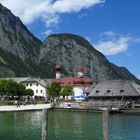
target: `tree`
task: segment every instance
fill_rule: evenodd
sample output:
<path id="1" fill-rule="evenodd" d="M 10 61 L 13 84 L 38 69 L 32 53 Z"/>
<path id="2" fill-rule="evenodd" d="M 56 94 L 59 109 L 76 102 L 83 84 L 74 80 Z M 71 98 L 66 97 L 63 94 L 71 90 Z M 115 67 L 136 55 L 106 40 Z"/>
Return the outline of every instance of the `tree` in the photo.
<path id="1" fill-rule="evenodd" d="M 16 82 L 12 80 L 7 80 L 6 85 L 7 95 L 10 96 L 17 96 L 18 94 L 18 86 Z"/>
<path id="2" fill-rule="evenodd" d="M 25 85 L 21 84 L 22 83 L 18 83 L 15 85 L 16 91 L 15 95 L 19 96 L 26 95 L 26 89 Z"/>
<path id="3" fill-rule="evenodd" d="M 15 94 L 16 92 L 16 88 L 15 88 L 17 83 L 11 80 L 1 80 L 0 83 L 0 91 L 1 95 L 5 96 L 3 95 L 11 96 Z"/>
<path id="4" fill-rule="evenodd" d="M 69 85 L 64 86 L 61 90 L 61 97 L 62 95 L 64 100 L 65 96 L 69 96 L 74 94 L 73 89 L 73 87 Z"/>
<path id="5" fill-rule="evenodd" d="M 60 95 L 61 88 L 59 84 L 57 83 L 52 83 L 49 88 L 48 92 L 50 96 L 54 98 L 55 97 L 59 97 Z"/>
<path id="6" fill-rule="evenodd" d="M 27 94 L 25 95 L 33 96 L 34 94 L 33 90 L 31 89 L 26 89 L 25 93 Z"/>
<path id="7" fill-rule="evenodd" d="M 8 80 L 1 80 L 0 83 L 0 95 L 5 96 L 5 95 L 8 96 L 21 96 L 25 94 L 26 88 L 23 84 L 15 82 L 16 81 Z"/>
<path id="8" fill-rule="evenodd" d="M 7 90 L 7 81 L 5 80 L 1 80 L 0 83 L 0 95 L 4 96 L 5 94 L 6 96 Z"/>

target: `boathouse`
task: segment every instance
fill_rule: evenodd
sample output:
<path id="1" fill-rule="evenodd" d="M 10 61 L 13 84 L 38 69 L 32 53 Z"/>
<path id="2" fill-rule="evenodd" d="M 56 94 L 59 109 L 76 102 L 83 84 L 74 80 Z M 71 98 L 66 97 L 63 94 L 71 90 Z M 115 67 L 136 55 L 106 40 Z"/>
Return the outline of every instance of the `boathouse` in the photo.
<path id="1" fill-rule="evenodd" d="M 140 85 L 139 85 L 132 81 L 128 80 L 107 80 L 109 81 L 104 81 L 98 84 L 95 87 L 91 88 L 90 87 L 89 96 L 88 94 L 89 99 L 93 104 L 101 106 L 105 106 L 117 104 L 122 103 L 125 105 L 129 104 L 127 103 L 132 103 L 132 102 L 136 104 L 136 103 L 140 103 Z"/>

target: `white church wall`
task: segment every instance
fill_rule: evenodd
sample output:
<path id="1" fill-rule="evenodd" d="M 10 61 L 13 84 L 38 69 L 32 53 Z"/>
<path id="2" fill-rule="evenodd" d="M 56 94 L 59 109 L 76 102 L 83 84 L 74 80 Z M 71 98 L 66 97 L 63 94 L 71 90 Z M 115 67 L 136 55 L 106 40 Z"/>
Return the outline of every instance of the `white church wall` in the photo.
<path id="1" fill-rule="evenodd" d="M 83 93 L 84 91 L 84 87 L 78 86 L 74 86 L 73 89 L 74 93 L 74 97 L 76 100 L 81 99 L 80 97 L 81 97 L 85 94 Z M 84 98 L 82 98 L 82 99 L 83 99 Z"/>

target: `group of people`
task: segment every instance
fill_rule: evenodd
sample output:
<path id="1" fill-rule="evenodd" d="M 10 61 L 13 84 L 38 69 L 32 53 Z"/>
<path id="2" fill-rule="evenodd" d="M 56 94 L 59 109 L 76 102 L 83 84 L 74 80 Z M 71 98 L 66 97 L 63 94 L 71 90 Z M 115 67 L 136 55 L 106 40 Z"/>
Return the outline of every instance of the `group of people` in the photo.
<path id="1" fill-rule="evenodd" d="M 34 104 L 35 106 L 36 102 L 35 99 L 30 100 L 26 99 L 22 102 L 18 99 L 16 99 L 14 103 L 14 106 L 19 107 L 20 107 L 21 104 L 25 105 L 30 104 Z"/>

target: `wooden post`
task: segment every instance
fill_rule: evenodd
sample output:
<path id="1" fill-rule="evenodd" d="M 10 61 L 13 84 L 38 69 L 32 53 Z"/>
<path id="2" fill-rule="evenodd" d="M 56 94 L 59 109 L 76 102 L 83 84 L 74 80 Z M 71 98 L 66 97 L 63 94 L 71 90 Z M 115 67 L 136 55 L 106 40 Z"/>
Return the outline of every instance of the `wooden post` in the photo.
<path id="1" fill-rule="evenodd" d="M 103 140 L 109 140 L 109 113 L 108 109 L 104 109 L 106 110 L 103 110 Z"/>
<path id="2" fill-rule="evenodd" d="M 47 129 L 48 123 L 48 114 L 47 109 L 43 109 L 42 112 L 42 140 L 47 140 L 47 135 L 48 127 Z"/>
<path id="3" fill-rule="evenodd" d="M 135 107 L 135 101 L 132 101 L 132 109 L 136 108 Z"/>

